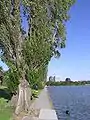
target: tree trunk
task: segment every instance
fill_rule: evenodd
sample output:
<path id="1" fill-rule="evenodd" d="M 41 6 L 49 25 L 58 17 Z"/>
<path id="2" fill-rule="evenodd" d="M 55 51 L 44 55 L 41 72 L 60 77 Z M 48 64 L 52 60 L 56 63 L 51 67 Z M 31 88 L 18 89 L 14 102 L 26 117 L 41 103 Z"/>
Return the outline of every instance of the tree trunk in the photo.
<path id="1" fill-rule="evenodd" d="M 16 115 L 17 113 L 17 116 L 20 112 L 24 110 L 24 111 L 28 112 L 30 106 L 31 100 L 31 92 L 29 84 L 25 78 L 24 81 L 23 79 L 19 85 L 19 95 L 17 104 L 15 112 Z"/>

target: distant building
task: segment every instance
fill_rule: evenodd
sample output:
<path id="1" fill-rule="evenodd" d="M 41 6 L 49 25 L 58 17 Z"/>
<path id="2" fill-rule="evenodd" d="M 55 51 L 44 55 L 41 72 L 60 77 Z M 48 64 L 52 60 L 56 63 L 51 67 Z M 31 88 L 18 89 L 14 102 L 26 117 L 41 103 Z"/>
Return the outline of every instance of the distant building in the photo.
<path id="1" fill-rule="evenodd" d="M 54 77 L 50 76 L 49 79 L 49 81 L 54 82 L 55 82 L 55 75 Z"/>

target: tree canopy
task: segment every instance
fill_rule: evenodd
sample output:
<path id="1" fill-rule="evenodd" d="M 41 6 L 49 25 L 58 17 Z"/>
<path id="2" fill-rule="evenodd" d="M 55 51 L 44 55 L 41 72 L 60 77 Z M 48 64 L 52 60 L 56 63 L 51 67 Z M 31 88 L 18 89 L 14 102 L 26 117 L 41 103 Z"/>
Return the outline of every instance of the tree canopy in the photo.
<path id="1" fill-rule="evenodd" d="M 18 86 L 18 84 L 22 81 L 27 78 L 30 84 L 36 81 L 40 83 L 46 78 L 48 64 L 51 59 L 53 56 L 58 57 L 60 56 L 60 48 L 64 48 L 65 47 L 66 35 L 66 30 L 65 26 L 66 22 L 69 18 L 68 12 L 70 8 L 75 1 L 73 0 L 31 0 L 33 1 L 27 0 L 7 0 L 9 1 L 4 0 L 0 0 L 0 49 L 3 51 L 2 60 L 6 62 L 9 67 L 8 80 L 6 76 L 6 78 L 9 82 L 8 83 L 12 82 Z M 22 26 L 23 16 L 25 17 L 28 24 L 27 32 Z M 16 91 L 17 88 L 11 87 L 11 91 L 12 90 Z M 8 84 L 9 86 L 13 86 L 12 84 Z M 13 78 L 11 82 L 10 79 Z"/>

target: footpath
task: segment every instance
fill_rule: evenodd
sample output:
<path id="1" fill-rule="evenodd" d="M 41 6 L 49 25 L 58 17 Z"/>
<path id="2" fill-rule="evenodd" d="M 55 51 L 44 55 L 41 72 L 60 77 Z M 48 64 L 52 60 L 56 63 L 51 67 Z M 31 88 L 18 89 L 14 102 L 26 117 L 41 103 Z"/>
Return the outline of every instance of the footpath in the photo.
<path id="1" fill-rule="evenodd" d="M 24 116 L 22 120 L 58 120 L 56 113 L 56 112 L 53 108 L 52 102 L 50 100 L 46 86 L 41 92 L 40 94 L 32 104 L 30 107 L 30 114 L 34 113 L 33 114 L 33 116 L 36 116 L 31 118 L 30 116 Z"/>
<path id="2" fill-rule="evenodd" d="M 39 109 L 43 109 L 41 108 L 48 109 L 52 109 L 52 105 L 48 94 L 47 88 L 44 88 L 41 92 L 39 96 L 38 95 L 38 99 L 37 97 L 36 99 L 32 104 L 30 108 Z"/>

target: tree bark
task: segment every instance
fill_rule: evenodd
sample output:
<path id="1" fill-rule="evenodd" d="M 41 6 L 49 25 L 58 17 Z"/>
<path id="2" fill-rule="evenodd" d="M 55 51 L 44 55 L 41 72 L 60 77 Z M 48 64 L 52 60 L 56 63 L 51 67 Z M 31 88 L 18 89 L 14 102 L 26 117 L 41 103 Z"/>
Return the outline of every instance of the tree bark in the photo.
<path id="1" fill-rule="evenodd" d="M 17 104 L 16 108 L 15 113 L 16 114 L 18 115 L 20 112 L 24 110 L 24 111 L 28 112 L 29 110 L 30 105 L 31 101 L 31 92 L 29 84 L 25 78 L 24 81 L 23 79 L 19 85 L 19 95 Z"/>

